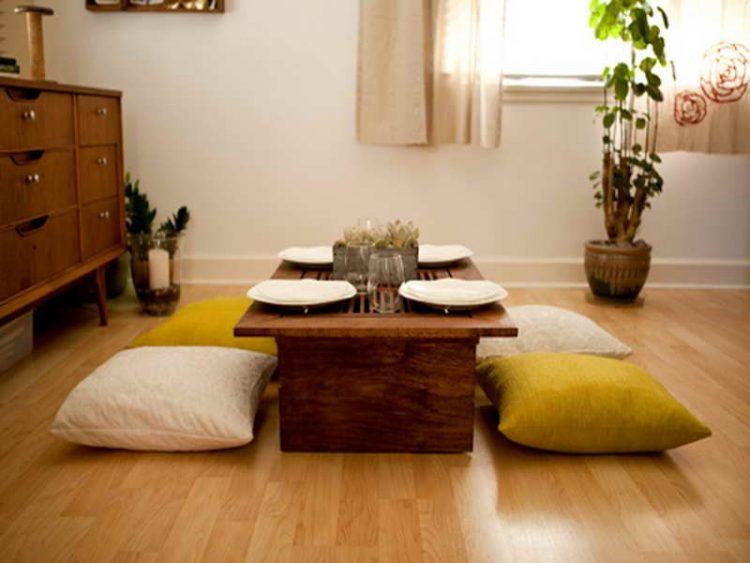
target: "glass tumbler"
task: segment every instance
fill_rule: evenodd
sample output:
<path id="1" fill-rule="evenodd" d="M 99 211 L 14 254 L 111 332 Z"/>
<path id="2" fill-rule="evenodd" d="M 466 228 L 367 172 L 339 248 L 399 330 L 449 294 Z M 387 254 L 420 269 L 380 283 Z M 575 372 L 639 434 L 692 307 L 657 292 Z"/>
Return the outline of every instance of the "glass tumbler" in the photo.
<path id="1" fill-rule="evenodd" d="M 368 244 L 364 245 L 350 245 L 346 246 L 345 262 L 346 280 L 352 284 L 357 289 L 358 293 L 364 293 L 367 291 L 368 267 L 372 246 Z"/>
<path id="2" fill-rule="evenodd" d="M 374 252 L 370 257 L 369 267 L 368 290 L 370 310 L 379 313 L 394 313 L 401 310 L 401 299 L 399 293 L 400 286 L 405 281 L 403 261 L 400 254 L 393 252 Z"/>

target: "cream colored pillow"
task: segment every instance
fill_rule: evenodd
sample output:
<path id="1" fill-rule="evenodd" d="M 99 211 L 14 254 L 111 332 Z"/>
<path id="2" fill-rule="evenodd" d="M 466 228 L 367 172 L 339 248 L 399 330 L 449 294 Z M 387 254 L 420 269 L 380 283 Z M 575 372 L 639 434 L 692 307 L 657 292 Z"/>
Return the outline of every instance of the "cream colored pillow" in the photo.
<path id="1" fill-rule="evenodd" d="M 507 307 L 508 313 L 519 329 L 518 338 L 481 338 L 477 350 L 479 360 L 494 356 L 509 356 L 532 352 L 577 353 L 616 358 L 623 358 L 633 353 L 632 349 L 614 337 L 590 319 L 578 313 L 553 306 L 535 305 Z"/>
<path id="2" fill-rule="evenodd" d="M 58 412 L 51 428 L 51 434 L 72 442 L 85 445 L 136 450 L 195 451 L 235 447 L 249 443 L 253 438 L 253 422 L 260 398 L 276 365 L 276 357 L 255 352 L 221 347 L 144 347 L 119 352 L 77 385 L 69 395 Z"/>

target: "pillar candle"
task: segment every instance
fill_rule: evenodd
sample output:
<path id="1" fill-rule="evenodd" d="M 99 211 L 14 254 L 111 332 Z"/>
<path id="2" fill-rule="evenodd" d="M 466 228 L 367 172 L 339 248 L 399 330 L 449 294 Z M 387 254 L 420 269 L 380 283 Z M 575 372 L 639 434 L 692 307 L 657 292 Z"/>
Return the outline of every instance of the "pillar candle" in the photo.
<path id="1" fill-rule="evenodd" d="M 149 286 L 150 290 L 158 290 L 170 287 L 170 277 L 169 254 L 166 250 L 159 248 L 155 248 L 148 251 L 149 279 Z"/>

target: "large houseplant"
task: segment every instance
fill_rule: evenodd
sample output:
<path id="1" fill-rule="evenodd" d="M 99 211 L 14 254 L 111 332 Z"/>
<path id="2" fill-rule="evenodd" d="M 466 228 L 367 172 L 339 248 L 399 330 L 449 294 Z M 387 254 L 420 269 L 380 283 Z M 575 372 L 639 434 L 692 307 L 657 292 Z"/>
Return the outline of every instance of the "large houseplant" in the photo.
<path id="1" fill-rule="evenodd" d="M 586 245 L 585 268 L 590 287 L 595 295 L 624 299 L 636 299 L 646 280 L 650 264 L 651 247 L 642 240 L 635 240 L 644 210 L 650 207 L 650 198 L 662 191 L 663 180 L 656 167 L 662 160 L 656 153 L 658 110 L 663 98 L 658 67 L 667 67 L 663 32 L 670 25 L 666 14 L 661 8 L 652 6 L 648 0 L 590 0 L 590 23 L 598 40 L 621 40 L 628 48 L 627 60 L 605 67 L 602 76 L 605 84 L 603 104 L 596 108 L 604 129 L 602 140 L 602 169 L 589 177 L 594 183 L 596 206 L 603 208 L 607 240 L 589 241 Z"/>

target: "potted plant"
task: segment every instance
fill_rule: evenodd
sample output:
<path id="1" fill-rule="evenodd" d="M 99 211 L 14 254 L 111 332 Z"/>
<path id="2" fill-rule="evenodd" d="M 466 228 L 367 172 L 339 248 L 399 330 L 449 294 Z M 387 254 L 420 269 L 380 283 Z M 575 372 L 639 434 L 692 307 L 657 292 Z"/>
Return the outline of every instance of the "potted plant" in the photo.
<path id="1" fill-rule="evenodd" d="M 604 131 L 602 139 L 602 169 L 591 174 L 590 178 L 594 183 L 596 206 L 603 209 L 607 239 L 588 241 L 585 247 L 585 270 L 591 290 L 597 296 L 631 300 L 636 298 L 644 285 L 649 271 L 651 246 L 641 240 L 635 240 L 644 210 L 650 208 L 650 198 L 662 192 L 663 180 L 656 168 L 661 159 L 656 152 L 658 111 L 663 98 L 661 79 L 656 70 L 667 65 L 662 27 L 668 28 L 668 17 L 662 9 L 652 7 L 648 0 L 592 0 L 590 4 L 590 24 L 599 40 L 618 40 L 628 46 L 628 60 L 606 67 L 602 74 L 604 82 L 604 102 L 595 108 L 602 121 Z"/>
<path id="2" fill-rule="evenodd" d="M 416 279 L 416 275 L 418 263 L 418 250 L 419 230 L 411 221 L 403 222 L 398 219 L 388 223 L 384 226 L 378 226 L 370 228 L 352 227 L 345 229 L 343 238 L 335 242 L 333 247 L 334 261 L 334 278 L 341 279 L 346 279 L 346 257 L 348 248 L 357 247 L 367 247 L 367 258 L 369 258 L 369 249 L 388 250 L 401 255 L 403 260 L 406 280 Z"/>
<path id="3" fill-rule="evenodd" d="M 184 206 L 159 226 L 153 234 L 153 224 L 158 210 L 151 208 L 147 195 L 141 192 L 139 179 L 133 183 L 127 173 L 125 186 L 126 208 L 126 223 L 128 247 L 131 255 L 131 269 L 133 282 L 139 302 L 143 311 L 152 315 L 169 315 L 175 310 L 180 298 L 180 273 L 181 265 L 180 254 L 181 238 L 190 218 L 189 210 Z"/>

